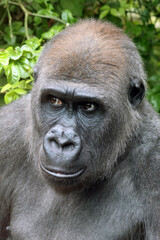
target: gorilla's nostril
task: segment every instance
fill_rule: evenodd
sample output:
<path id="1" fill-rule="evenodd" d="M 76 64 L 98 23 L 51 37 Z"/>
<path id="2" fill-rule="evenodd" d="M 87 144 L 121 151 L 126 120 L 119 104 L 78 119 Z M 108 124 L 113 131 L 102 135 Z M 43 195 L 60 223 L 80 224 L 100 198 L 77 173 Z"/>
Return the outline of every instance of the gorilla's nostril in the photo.
<path id="1" fill-rule="evenodd" d="M 62 146 L 62 150 L 67 151 L 72 151 L 74 148 L 75 147 L 73 143 L 67 143 L 63 145 Z"/>
<path id="2" fill-rule="evenodd" d="M 62 138 L 63 139 L 59 138 L 61 139 L 55 137 L 54 139 L 53 137 L 49 139 L 49 142 L 51 146 L 58 149 L 58 148 L 62 150 L 63 151 L 71 151 L 75 148 L 75 144 L 73 142 Z"/>

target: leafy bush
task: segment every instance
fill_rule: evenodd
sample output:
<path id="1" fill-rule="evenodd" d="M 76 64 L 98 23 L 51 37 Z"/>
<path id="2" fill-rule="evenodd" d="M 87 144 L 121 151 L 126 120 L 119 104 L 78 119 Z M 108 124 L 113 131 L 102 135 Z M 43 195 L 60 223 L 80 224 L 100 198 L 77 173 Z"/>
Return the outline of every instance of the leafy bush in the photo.
<path id="1" fill-rule="evenodd" d="M 144 61 L 146 70 L 149 77 L 149 88 L 147 96 L 149 100 L 153 105 L 156 110 L 160 112 L 160 41 L 160 5 L 159 0 L 148 0 L 144 1 L 140 0 L 115 0 L 111 1 L 101 0 L 79 0 L 75 1 L 69 0 L 27 0 L 23 1 L 17 0 L 12 1 L 6 0 L 2 0 L 0 3 L 0 16 L 2 16 L 0 22 L 0 85 L 1 90 L 0 99 L 0 105 L 7 104 L 18 98 L 22 95 L 27 93 L 32 87 L 33 77 L 33 67 L 38 57 L 44 43 L 70 24 L 74 23 L 80 18 L 84 18 L 93 17 L 97 19 L 110 21 L 122 28 L 133 40 L 136 44 Z"/>

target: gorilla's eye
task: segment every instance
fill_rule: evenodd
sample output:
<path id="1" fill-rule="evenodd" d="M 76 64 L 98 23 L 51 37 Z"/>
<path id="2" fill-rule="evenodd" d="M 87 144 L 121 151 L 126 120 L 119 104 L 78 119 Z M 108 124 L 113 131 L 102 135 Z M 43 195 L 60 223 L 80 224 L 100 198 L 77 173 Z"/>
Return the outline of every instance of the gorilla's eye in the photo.
<path id="1" fill-rule="evenodd" d="M 90 102 L 86 103 L 82 103 L 81 105 L 81 109 L 86 111 L 91 112 L 95 110 L 96 108 L 96 104 L 92 103 L 88 103 Z"/>
<path id="2" fill-rule="evenodd" d="M 52 105 L 57 106 L 58 106 L 58 107 L 63 105 L 63 102 L 58 98 L 51 96 L 50 95 L 49 99 Z"/>

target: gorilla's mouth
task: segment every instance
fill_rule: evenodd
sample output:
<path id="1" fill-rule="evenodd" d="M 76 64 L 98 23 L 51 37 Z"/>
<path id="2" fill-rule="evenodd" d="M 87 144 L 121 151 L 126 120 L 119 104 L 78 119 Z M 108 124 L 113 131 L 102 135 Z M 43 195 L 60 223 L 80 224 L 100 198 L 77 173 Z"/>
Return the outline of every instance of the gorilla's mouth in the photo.
<path id="1" fill-rule="evenodd" d="M 83 173 L 85 169 L 84 168 L 78 171 L 74 172 L 70 172 L 70 173 L 59 170 L 46 168 L 41 164 L 40 164 L 43 171 L 52 176 L 58 178 L 65 179 L 69 179 L 78 177 Z"/>

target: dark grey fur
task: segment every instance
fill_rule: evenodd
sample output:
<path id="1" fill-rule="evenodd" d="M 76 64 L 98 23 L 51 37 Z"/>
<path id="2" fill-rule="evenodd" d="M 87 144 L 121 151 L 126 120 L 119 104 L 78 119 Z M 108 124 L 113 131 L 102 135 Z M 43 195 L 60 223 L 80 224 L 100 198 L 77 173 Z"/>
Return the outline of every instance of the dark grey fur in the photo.
<path id="1" fill-rule="evenodd" d="M 103 23 L 92 20 L 81 22 L 75 26 L 68 28 L 57 36 L 46 45 L 35 68 L 37 78 L 33 89 L 31 93 L 19 100 L 2 108 L 0 114 L 0 240 L 119 240 L 160 240 L 160 119 L 144 97 L 145 75 L 140 57 L 133 43 L 123 34 L 121 30 L 108 23 Z M 57 163 L 53 158 L 53 164 L 64 166 L 67 171 L 71 168 L 75 169 L 79 166 L 85 166 L 85 171 L 78 179 L 58 181 L 44 173 L 40 167 L 40 161 L 44 162 L 45 154 L 42 146 L 44 138 L 53 126 L 61 125 L 74 130 L 81 140 L 80 153 L 74 163 L 69 159 L 66 163 L 66 157 L 61 158 L 57 153 Z M 73 94 L 78 93 L 84 96 L 88 94 L 99 99 L 101 106 L 99 111 L 91 116 L 77 115 L 76 110 L 60 115 L 49 107 L 45 97 L 47 91 L 51 92 L 54 87 L 65 90 L 65 99 L 71 106 L 74 101 Z"/>

